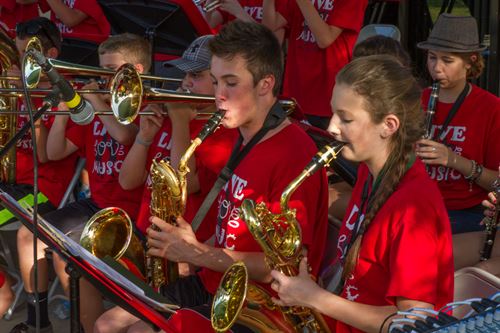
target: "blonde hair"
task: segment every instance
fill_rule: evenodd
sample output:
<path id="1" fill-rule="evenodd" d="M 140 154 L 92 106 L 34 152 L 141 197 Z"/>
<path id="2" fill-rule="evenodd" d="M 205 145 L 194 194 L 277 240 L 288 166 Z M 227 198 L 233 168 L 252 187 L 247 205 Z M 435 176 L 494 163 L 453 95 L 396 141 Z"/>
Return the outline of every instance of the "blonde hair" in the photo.
<path id="1" fill-rule="evenodd" d="M 110 53 L 119 53 L 123 56 L 125 61 L 134 65 L 139 64 L 143 65 L 144 69 L 144 72 L 149 72 L 151 65 L 151 45 L 147 40 L 140 36 L 130 33 L 119 34 L 111 36 L 99 45 L 98 52 L 99 55 Z"/>
<path id="2" fill-rule="evenodd" d="M 367 210 L 359 230 L 359 235 L 347 254 L 344 270 L 344 278 L 347 278 L 356 266 L 364 233 L 379 210 L 394 191 L 405 173 L 412 154 L 413 148 L 416 142 L 423 135 L 423 113 L 420 108 L 420 102 L 421 90 L 416 80 L 411 73 L 411 69 L 403 65 L 395 58 L 389 55 L 372 55 L 355 59 L 345 66 L 337 75 L 336 84 L 344 84 L 348 86 L 364 99 L 364 108 L 370 115 L 372 121 L 376 124 L 381 123 L 387 115 L 392 114 L 399 118 L 400 125 L 396 132 L 390 137 L 391 152 L 384 165 L 384 170 L 377 193 L 367 205 Z"/>

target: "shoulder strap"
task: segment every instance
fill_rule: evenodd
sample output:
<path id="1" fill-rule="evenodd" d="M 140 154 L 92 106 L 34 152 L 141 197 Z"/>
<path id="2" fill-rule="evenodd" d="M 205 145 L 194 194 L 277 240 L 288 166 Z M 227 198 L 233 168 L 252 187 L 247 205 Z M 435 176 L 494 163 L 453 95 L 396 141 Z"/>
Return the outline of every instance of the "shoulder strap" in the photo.
<path id="1" fill-rule="evenodd" d="M 466 84 L 464 88 L 453 105 L 448 114 L 441 128 L 437 134 L 435 139 L 439 142 L 443 142 L 444 140 L 443 133 L 446 133 L 446 129 L 456 114 L 460 107 L 463 103 L 469 91 L 469 84 L 467 81 Z"/>
<path id="2" fill-rule="evenodd" d="M 260 129 L 243 149 L 240 149 L 243 139 L 241 133 L 233 149 L 230 157 L 226 165 L 222 170 L 212 188 L 201 205 L 194 218 L 191 224 L 193 231 L 196 232 L 200 226 L 209 209 L 212 205 L 216 197 L 225 183 L 229 180 L 237 166 L 250 151 L 270 130 L 275 128 L 283 122 L 286 118 L 286 114 L 278 101 L 277 101 L 270 110 L 261 129 Z"/>

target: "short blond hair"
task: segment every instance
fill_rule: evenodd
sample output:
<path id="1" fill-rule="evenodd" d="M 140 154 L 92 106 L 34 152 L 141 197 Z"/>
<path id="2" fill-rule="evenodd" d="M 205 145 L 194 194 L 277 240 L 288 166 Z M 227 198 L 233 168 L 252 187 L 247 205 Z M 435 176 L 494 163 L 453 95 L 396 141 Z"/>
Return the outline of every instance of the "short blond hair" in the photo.
<path id="1" fill-rule="evenodd" d="M 151 46 L 149 42 L 141 36 L 130 33 L 122 33 L 124 34 L 113 35 L 99 45 L 98 52 L 99 55 L 110 53 L 119 53 L 123 55 L 125 61 L 134 65 L 137 64 L 141 64 L 144 68 L 144 72 L 149 72 L 151 65 Z"/>

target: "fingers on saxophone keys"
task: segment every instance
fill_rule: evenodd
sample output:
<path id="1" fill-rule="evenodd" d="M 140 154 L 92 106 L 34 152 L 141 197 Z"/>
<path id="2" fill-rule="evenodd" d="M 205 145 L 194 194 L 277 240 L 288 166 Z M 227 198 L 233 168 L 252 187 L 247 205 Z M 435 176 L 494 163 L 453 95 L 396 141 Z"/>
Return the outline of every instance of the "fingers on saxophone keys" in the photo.
<path id="1" fill-rule="evenodd" d="M 279 281 L 275 280 L 274 279 L 271 283 L 271 288 L 275 291 L 279 293 L 279 290 L 280 286 Z"/>
<path id="2" fill-rule="evenodd" d="M 277 298 L 273 297 L 271 297 L 272 302 L 277 305 L 280 306 L 286 306 L 286 304 L 281 300 Z"/>
<path id="3" fill-rule="evenodd" d="M 218 8 L 222 5 L 222 1 L 216 1 L 218 0 L 214 1 L 213 1 L 207 4 L 203 7 L 203 11 L 208 12 L 210 12 Z"/>

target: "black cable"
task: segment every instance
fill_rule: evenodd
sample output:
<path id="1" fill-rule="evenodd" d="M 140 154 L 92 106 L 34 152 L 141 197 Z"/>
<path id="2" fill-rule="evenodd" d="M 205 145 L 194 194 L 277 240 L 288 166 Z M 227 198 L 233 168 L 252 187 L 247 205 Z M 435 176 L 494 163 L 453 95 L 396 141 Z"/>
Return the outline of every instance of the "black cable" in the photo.
<path id="1" fill-rule="evenodd" d="M 399 312 L 395 312 L 391 314 L 386 317 L 380 326 L 379 331 L 379 333 L 383 333 L 383 329 L 385 325 L 388 321 L 391 318 L 397 315 L 398 313 Z"/>
<path id="2" fill-rule="evenodd" d="M 489 307 L 497 307 L 500 303 L 497 302 L 487 298 L 482 298 L 480 302 L 480 303 Z"/>
<path id="3" fill-rule="evenodd" d="M 415 320 L 414 324 L 417 329 L 420 329 L 426 331 L 433 328 L 432 324 L 429 324 L 421 320 Z"/>
<path id="4" fill-rule="evenodd" d="M 439 312 L 437 316 L 438 316 L 438 318 L 447 323 L 447 324 L 456 322 L 458 319 L 444 312 Z"/>
<path id="5" fill-rule="evenodd" d="M 25 53 L 22 60 L 21 67 L 21 79 L 25 97 L 25 104 L 31 124 L 31 129 L 33 157 L 33 193 L 34 197 L 33 206 L 33 235 L 34 239 L 33 246 L 33 253 L 34 263 L 33 267 L 34 277 L 35 312 L 36 314 L 36 332 L 40 332 L 40 310 L 38 286 L 38 262 L 37 251 L 38 229 L 37 231 L 38 223 L 37 217 L 38 207 L 38 168 L 37 151 L 35 129 L 32 104 L 31 103 L 31 96 L 25 80 L 25 69 L 23 65 L 26 61 L 28 54 Z"/>

